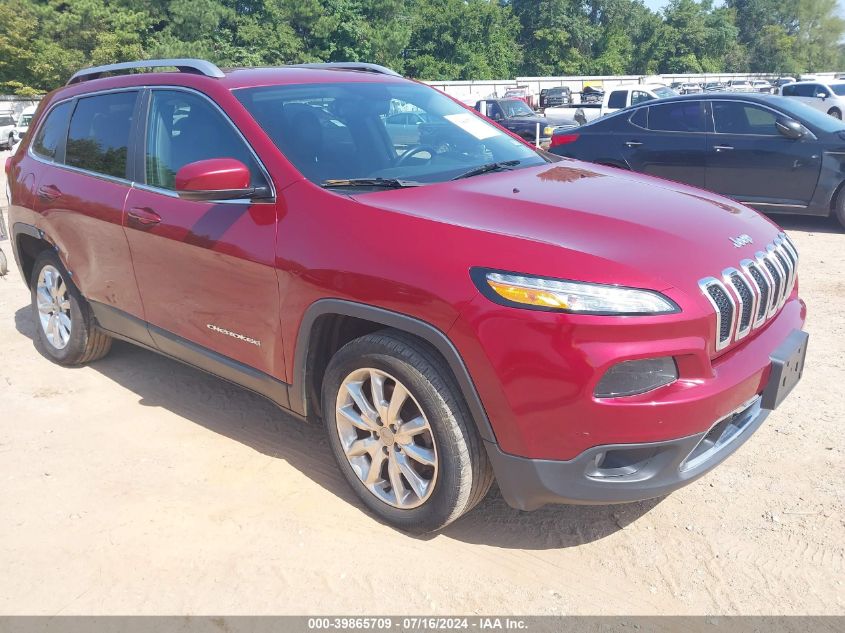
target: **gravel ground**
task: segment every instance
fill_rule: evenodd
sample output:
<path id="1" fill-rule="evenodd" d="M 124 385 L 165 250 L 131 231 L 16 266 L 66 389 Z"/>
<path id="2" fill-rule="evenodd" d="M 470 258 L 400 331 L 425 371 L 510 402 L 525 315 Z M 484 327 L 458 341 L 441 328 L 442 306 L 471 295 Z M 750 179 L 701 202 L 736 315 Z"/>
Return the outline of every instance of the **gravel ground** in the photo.
<path id="1" fill-rule="evenodd" d="M 803 382 L 745 446 L 710 475 L 662 500 L 610 507 L 550 507 L 528 514 L 509 509 L 495 490 L 477 509 L 437 535 L 415 539 L 372 520 L 359 507 L 333 463 L 321 429 L 299 423 L 259 397 L 193 369 L 126 344 L 116 344 L 108 358 L 83 368 L 65 369 L 50 362 L 35 349 L 28 293 L 14 267 L 0 288 L 0 614 L 426 614 L 845 614 L 845 470 L 842 426 L 845 421 L 845 235 L 829 220 L 784 218 L 783 222 L 802 254 L 800 287 L 809 307 L 810 348 Z"/>

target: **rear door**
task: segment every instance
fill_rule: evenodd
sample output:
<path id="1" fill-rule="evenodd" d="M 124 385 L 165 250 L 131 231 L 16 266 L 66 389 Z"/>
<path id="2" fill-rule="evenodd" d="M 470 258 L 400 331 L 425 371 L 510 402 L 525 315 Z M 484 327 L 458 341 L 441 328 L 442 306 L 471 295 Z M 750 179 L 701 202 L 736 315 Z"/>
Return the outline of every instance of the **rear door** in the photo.
<path id="1" fill-rule="evenodd" d="M 106 328 L 110 325 L 103 310 L 114 309 L 143 319 L 143 311 L 132 267 L 128 244 L 122 227 L 124 206 L 133 178 L 128 160 L 131 131 L 137 116 L 138 90 L 122 90 L 82 97 L 63 102 L 53 107 L 38 130 L 32 146 L 32 155 L 46 164 L 38 180 L 36 210 L 43 215 L 48 234 L 56 241 L 60 255 L 82 293 L 89 301 Z M 62 136 L 56 139 L 59 128 L 52 125 L 61 123 Z M 69 115 L 69 127 L 63 123 Z"/>
<path id="2" fill-rule="evenodd" d="M 152 88 L 145 96 L 146 123 L 137 184 L 127 197 L 126 231 L 131 249 L 135 272 L 153 338 L 162 350 L 180 358 L 186 354 L 185 340 L 201 347 L 186 347 L 201 355 L 214 352 L 215 372 L 225 374 L 220 366 L 235 361 L 238 373 L 256 369 L 273 377 L 285 375 L 279 330 L 279 294 L 274 255 L 277 210 L 274 201 L 225 200 L 211 202 L 180 199 L 174 191 L 175 174 L 183 165 L 212 158 L 235 158 L 250 168 L 252 185 L 272 187 L 271 180 L 250 147 L 223 111 L 204 95 L 187 89 Z"/>
<path id="3" fill-rule="evenodd" d="M 775 123 L 781 113 L 761 104 L 734 100 L 712 100 L 710 104 L 713 122 L 713 132 L 707 135 L 707 155 L 706 188 L 742 201 L 769 206 L 790 205 L 800 207 L 806 205 L 813 196 L 821 169 L 821 150 L 819 142 L 810 136 L 798 140 L 788 139 L 778 132 Z"/>
<path id="4" fill-rule="evenodd" d="M 621 153 L 628 165 L 636 171 L 701 187 L 705 185 L 706 137 L 704 107 L 703 101 L 679 101 L 638 108 L 632 115 L 628 129 L 619 136 L 618 141 Z"/>

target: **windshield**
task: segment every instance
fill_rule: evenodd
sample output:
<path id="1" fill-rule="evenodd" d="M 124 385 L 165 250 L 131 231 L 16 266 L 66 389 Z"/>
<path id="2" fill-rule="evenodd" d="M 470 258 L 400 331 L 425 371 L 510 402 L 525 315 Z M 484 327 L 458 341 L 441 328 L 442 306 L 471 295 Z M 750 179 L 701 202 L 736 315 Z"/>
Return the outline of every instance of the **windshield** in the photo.
<path id="1" fill-rule="evenodd" d="M 524 101 L 518 100 L 502 100 L 500 104 L 504 112 L 506 117 L 534 116 L 534 112 Z"/>
<path id="2" fill-rule="evenodd" d="M 779 108 L 802 123 L 808 124 L 827 133 L 833 133 L 845 131 L 845 122 L 816 109 L 796 99 L 788 97 L 772 97 L 772 104 L 776 104 Z"/>
<path id="3" fill-rule="evenodd" d="M 678 96 L 678 93 L 674 90 L 670 88 L 666 87 L 656 87 L 653 91 L 656 96 L 660 98 L 664 98 L 674 96 Z"/>
<path id="4" fill-rule="evenodd" d="M 830 87 L 834 93 L 839 96 L 845 96 L 845 83 L 841 84 L 831 84 Z"/>
<path id="5" fill-rule="evenodd" d="M 368 179 L 395 179 L 427 184 L 445 181 L 486 164 L 514 161 L 517 168 L 543 164 L 547 161 L 530 147 L 515 139 L 481 117 L 430 87 L 411 83 L 335 83 L 270 86 L 235 90 L 235 94 L 281 151 L 307 179 L 318 184 L 333 180 Z"/>
<path id="6" fill-rule="evenodd" d="M 28 126 L 30 123 L 33 115 L 31 114 L 26 114 L 21 116 L 19 124 L 21 126 Z"/>

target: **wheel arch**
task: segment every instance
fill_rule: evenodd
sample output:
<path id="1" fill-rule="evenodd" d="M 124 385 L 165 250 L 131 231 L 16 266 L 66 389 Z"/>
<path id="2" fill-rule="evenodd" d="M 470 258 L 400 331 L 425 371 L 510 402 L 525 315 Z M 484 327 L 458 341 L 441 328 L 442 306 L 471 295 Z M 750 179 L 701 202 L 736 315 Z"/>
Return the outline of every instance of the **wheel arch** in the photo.
<path id="1" fill-rule="evenodd" d="M 413 336 L 427 344 L 445 361 L 464 397 L 481 438 L 495 443 L 495 437 L 490 422 L 468 370 L 457 349 L 442 331 L 431 325 L 414 317 L 377 307 L 341 299 L 323 299 L 315 302 L 304 313 L 296 339 L 293 372 L 293 383 L 289 390 L 290 408 L 296 413 L 309 419 L 320 417 L 320 394 L 326 366 L 335 351 L 354 338 L 386 328 L 391 328 Z"/>
<path id="2" fill-rule="evenodd" d="M 39 228 L 29 224 L 18 222 L 13 225 L 11 240 L 13 252 L 21 275 L 26 283 L 30 285 L 34 264 L 39 254 L 45 250 L 55 249 L 55 246 Z"/>

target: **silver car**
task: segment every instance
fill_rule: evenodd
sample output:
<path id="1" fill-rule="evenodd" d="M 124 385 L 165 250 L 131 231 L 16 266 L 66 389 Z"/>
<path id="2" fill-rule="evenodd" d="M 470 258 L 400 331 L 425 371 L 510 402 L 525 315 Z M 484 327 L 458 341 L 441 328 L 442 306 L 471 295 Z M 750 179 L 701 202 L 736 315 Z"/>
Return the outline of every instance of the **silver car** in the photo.
<path id="1" fill-rule="evenodd" d="M 802 81 L 784 85 L 780 89 L 780 95 L 787 97 L 795 98 L 818 110 L 826 113 L 838 119 L 842 119 L 845 111 L 845 81 L 820 82 L 816 81 Z"/>

